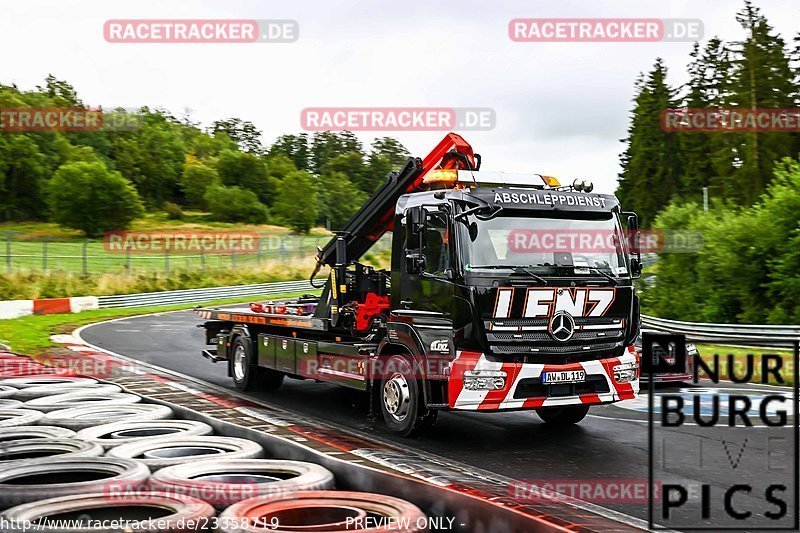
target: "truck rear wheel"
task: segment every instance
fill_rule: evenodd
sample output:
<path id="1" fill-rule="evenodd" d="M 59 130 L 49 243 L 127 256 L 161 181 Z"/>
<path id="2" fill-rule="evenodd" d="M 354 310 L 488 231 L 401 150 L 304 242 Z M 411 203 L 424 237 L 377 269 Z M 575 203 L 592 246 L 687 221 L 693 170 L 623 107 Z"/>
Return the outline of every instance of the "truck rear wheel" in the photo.
<path id="1" fill-rule="evenodd" d="M 387 360 L 379 390 L 380 405 L 384 420 L 389 428 L 394 432 L 406 437 L 418 436 L 433 425 L 436 419 L 437 412 L 426 409 L 419 385 L 408 357 L 401 355 L 393 355 Z"/>
<path id="2" fill-rule="evenodd" d="M 238 389 L 243 391 L 272 390 L 279 388 L 283 381 L 284 374 L 274 370 L 263 368 L 258 366 L 253 354 L 251 344 L 239 335 L 233 342 L 230 359 L 231 373 L 234 383 Z"/>
<path id="3" fill-rule="evenodd" d="M 535 410 L 537 414 L 547 425 L 560 426 L 565 426 L 577 424 L 587 415 L 590 406 L 582 404 L 580 405 L 573 405 L 554 407 L 543 407 Z"/>

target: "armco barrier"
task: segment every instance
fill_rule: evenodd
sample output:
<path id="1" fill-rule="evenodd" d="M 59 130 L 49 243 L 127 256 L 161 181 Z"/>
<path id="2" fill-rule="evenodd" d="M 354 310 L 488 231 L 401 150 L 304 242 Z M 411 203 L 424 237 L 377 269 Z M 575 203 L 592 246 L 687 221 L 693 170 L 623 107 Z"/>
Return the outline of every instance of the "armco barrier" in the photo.
<path id="1" fill-rule="evenodd" d="M 789 347 L 789 343 L 800 339 L 800 325 L 762 325 L 702 323 L 671 320 L 642 315 L 643 327 L 650 330 L 684 334 L 689 341 L 738 345 L 774 347 Z"/>

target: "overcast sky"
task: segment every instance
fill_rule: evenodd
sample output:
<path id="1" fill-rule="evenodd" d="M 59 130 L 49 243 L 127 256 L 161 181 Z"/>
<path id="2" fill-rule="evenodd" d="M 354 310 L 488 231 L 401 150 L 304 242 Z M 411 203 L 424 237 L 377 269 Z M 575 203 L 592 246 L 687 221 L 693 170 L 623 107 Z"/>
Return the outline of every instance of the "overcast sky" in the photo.
<path id="1" fill-rule="evenodd" d="M 612 192 L 615 185 L 635 80 L 639 72 L 649 70 L 657 56 L 665 59 L 673 84 L 683 83 L 691 43 L 514 43 L 507 37 L 508 20 L 521 17 L 596 18 L 695 18 L 703 20 L 705 37 L 716 35 L 731 41 L 743 35 L 734 17 L 744 1 L 699 0 L 511 1 L 487 0 L 337 0 L 160 0 L 52 0 L 0 0 L 0 82 L 31 90 L 50 73 L 73 84 L 86 104 L 124 107 L 161 106 L 179 115 L 189 108 L 193 119 L 207 125 L 215 119 L 237 116 L 255 123 L 269 144 L 280 134 L 300 132 L 300 111 L 306 107 L 337 106 L 403 106 L 490 107 L 497 111 L 497 126 L 491 131 L 463 133 L 465 137 L 484 158 L 484 169 L 592 178 L 601 192 Z M 298 42 L 287 44 L 110 44 L 103 39 L 103 23 L 108 19 L 216 18 L 295 19 L 301 28 Z M 787 42 L 800 31 L 799 0 L 756 1 Z M 393 132 L 415 155 L 422 156 L 443 136 L 440 132 Z M 366 132 L 358 136 L 367 143 L 377 134 Z"/>

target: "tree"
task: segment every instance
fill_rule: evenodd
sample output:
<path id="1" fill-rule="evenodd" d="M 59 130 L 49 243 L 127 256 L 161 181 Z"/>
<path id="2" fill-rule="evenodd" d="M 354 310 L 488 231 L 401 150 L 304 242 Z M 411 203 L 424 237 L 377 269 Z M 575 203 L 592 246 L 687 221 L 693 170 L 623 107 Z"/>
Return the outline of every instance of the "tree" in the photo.
<path id="1" fill-rule="evenodd" d="M 266 206 L 260 203 L 255 193 L 237 186 L 228 187 L 222 186 L 211 186 L 206 191 L 204 199 L 213 217 L 217 220 L 228 222 L 244 222 L 256 224 L 267 223 L 269 212 Z"/>
<path id="2" fill-rule="evenodd" d="M 366 194 L 356 188 L 346 175 L 340 172 L 330 172 L 322 175 L 321 179 L 323 202 L 325 209 L 325 216 L 330 220 L 332 229 L 337 230 L 342 228 L 359 208 L 363 205 L 367 198 Z"/>
<path id="3" fill-rule="evenodd" d="M 622 168 L 617 193 L 626 209 L 635 210 L 640 216 L 643 225 L 647 226 L 652 222 L 659 211 L 679 192 L 682 173 L 682 161 L 678 137 L 673 133 L 667 132 L 662 128 L 661 119 L 663 111 L 677 107 L 674 89 L 670 88 L 666 82 L 667 70 L 660 57 L 646 78 L 640 78 L 637 82 L 637 94 L 628 132 L 627 147 L 621 158 Z"/>
<path id="4" fill-rule="evenodd" d="M 215 168 L 195 159 L 189 159 L 184 166 L 180 184 L 188 205 L 192 207 L 202 208 L 206 208 L 205 195 L 208 188 L 220 184 L 220 176 Z"/>
<path id="5" fill-rule="evenodd" d="M 278 219 L 298 233 L 307 233 L 312 227 L 318 216 L 317 195 L 314 184 L 313 177 L 310 173 L 302 171 L 295 171 L 285 176 L 278 186 L 277 197 L 273 207 L 273 212 Z"/>
<path id="6" fill-rule="evenodd" d="M 261 132 L 256 128 L 252 122 L 243 120 L 238 118 L 232 118 L 228 119 L 215 121 L 212 125 L 211 130 L 215 136 L 220 132 L 225 134 L 229 138 L 238 144 L 241 149 L 247 152 L 259 155 L 263 153 L 264 148 L 261 142 Z"/>
<path id="7" fill-rule="evenodd" d="M 98 236 L 107 231 L 126 229 L 134 219 L 142 215 L 143 211 L 142 203 L 134 186 L 117 171 L 110 172 L 101 162 L 75 162 L 62 165 L 56 172 L 49 184 L 48 204 L 52 212 L 53 220 L 63 226 L 83 231 L 88 236 Z"/>
<path id="8" fill-rule="evenodd" d="M 363 155 L 357 152 L 349 152 L 332 158 L 324 165 L 320 171 L 321 175 L 336 173 L 343 173 L 351 183 L 355 185 L 357 189 L 371 191 L 370 177 L 364 164 Z"/>
<path id="9" fill-rule="evenodd" d="M 353 133 L 346 131 L 338 133 L 334 132 L 324 131 L 314 133 L 311 145 L 311 159 L 310 170 L 316 173 L 321 173 L 323 167 L 332 159 L 338 156 L 352 152 L 357 152 L 363 156 L 362 146 Z"/>
<path id="10" fill-rule="evenodd" d="M 251 153 L 226 150 L 220 153 L 217 163 L 217 170 L 224 186 L 237 186 L 254 192 L 261 202 L 271 205 L 274 199 L 274 192 L 265 161 L 260 157 Z"/>
<path id="11" fill-rule="evenodd" d="M 396 139 L 389 137 L 382 137 L 374 140 L 371 145 L 370 154 L 370 160 L 379 156 L 385 157 L 391 163 L 392 169 L 398 169 L 404 165 L 410 156 L 409 151 Z"/>
<path id="12" fill-rule="evenodd" d="M 279 155 L 283 155 L 290 159 L 299 170 L 309 170 L 310 159 L 309 158 L 309 151 L 308 136 L 305 132 L 298 135 L 281 135 L 270 148 L 269 152 L 269 156 L 273 157 Z"/>

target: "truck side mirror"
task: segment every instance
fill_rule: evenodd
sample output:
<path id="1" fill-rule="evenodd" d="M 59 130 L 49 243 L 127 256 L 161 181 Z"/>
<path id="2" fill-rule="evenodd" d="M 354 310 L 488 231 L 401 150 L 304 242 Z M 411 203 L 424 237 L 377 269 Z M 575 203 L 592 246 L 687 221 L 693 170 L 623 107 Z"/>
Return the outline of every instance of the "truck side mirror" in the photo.
<path id="1" fill-rule="evenodd" d="M 406 272 L 413 274 L 419 274 L 424 272 L 426 264 L 426 260 L 424 255 L 418 250 L 413 251 L 408 251 L 406 255 Z"/>
<path id="2" fill-rule="evenodd" d="M 631 270 L 631 276 L 638 279 L 641 275 L 643 267 L 641 259 L 639 222 L 637 213 L 628 213 L 627 220 L 627 230 L 629 237 L 631 256 L 630 260 Z"/>
<path id="3" fill-rule="evenodd" d="M 406 227 L 408 233 L 415 234 L 423 233 L 427 222 L 427 211 L 421 206 L 415 206 L 409 208 L 406 212 Z"/>

